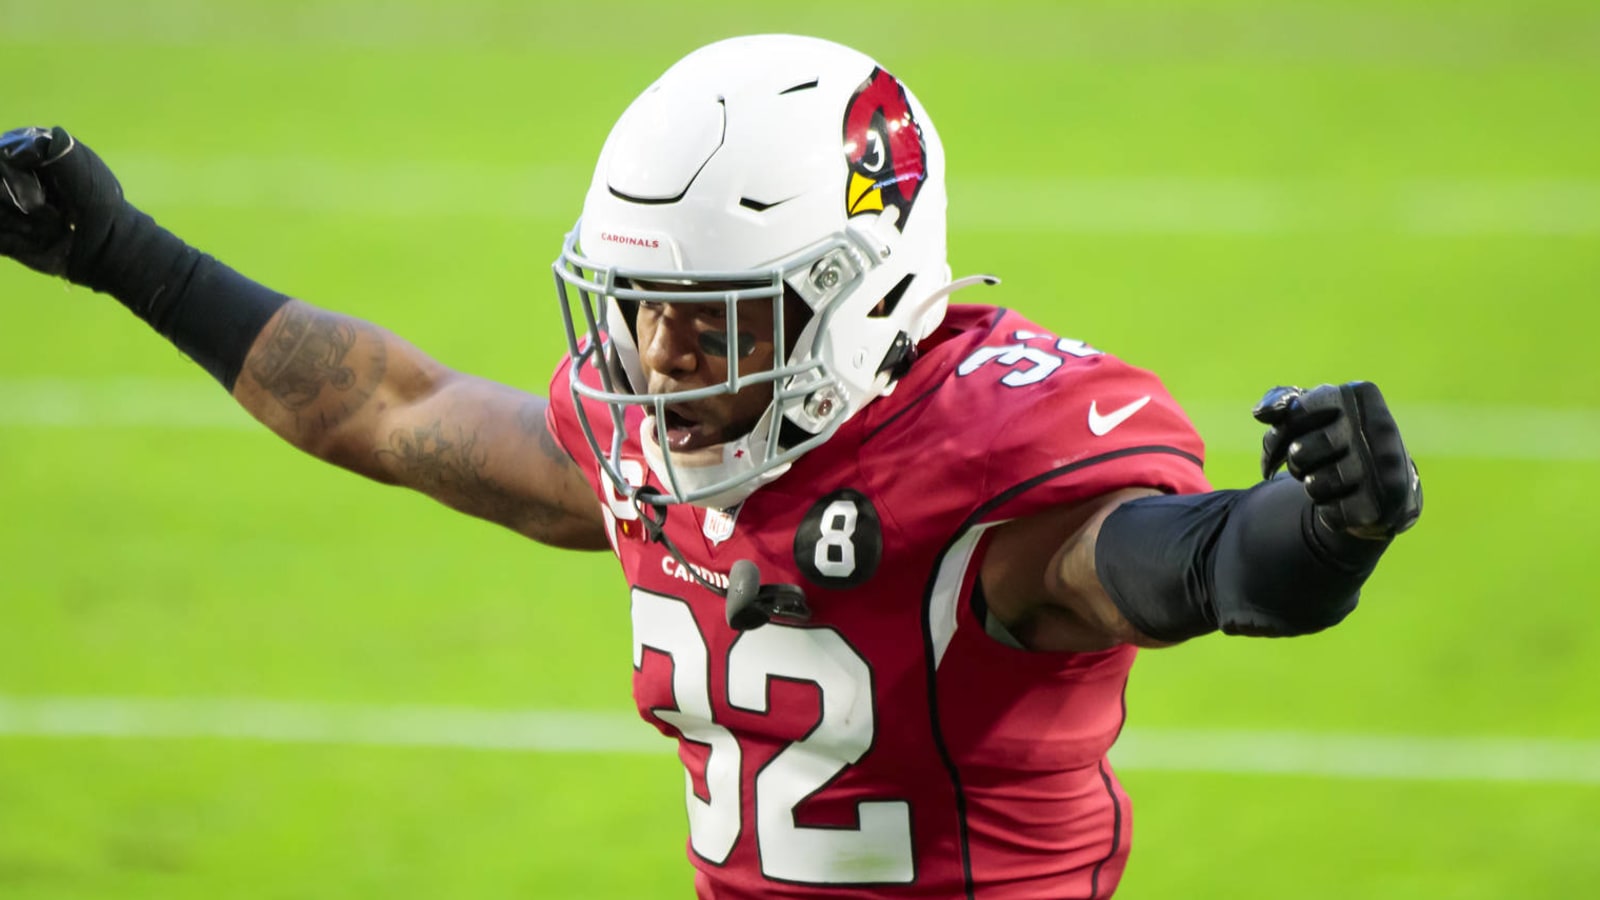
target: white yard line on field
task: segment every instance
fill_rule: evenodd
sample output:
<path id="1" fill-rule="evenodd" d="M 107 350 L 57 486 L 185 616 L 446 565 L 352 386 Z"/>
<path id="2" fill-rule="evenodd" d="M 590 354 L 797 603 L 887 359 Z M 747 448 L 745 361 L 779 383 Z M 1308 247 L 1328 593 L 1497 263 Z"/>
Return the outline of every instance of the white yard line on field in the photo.
<path id="1" fill-rule="evenodd" d="M 1345 778 L 1435 781 L 1478 781 L 1600 785 L 1600 740 L 1500 738 L 1471 736 L 1437 737 L 1254 731 L 1189 730 L 1128 728 L 1111 754 L 1114 764 L 1131 770 L 1290 775 Z"/>
<path id="2" fill-rule="evenodd" d="M 63 379 L 0 379 L 0 427 L 83 428 L 145 428 L 175 430 L 253 429 L 261 427 L 216 385 L 199 379 L 153 378 Z"/>
<path id="3" fill-rule="evenodd" d="M 115 379 L 0 379 L 0 426 L 61 429 L 134 428 L 178 430 L 245 430 L 261 428 L 210 382 L 198 377 L 194 379 L 135 378 Z M 1446 458 L 1519 461 L 1600 461 L 1600 409 L 1541 409 L 1510 406 L 1464 405 L 1447 406 L 1396 404 L 1397 414 L 1405 424 L 1408 446 L 1420 459 Z M 1246 403 L 1192 403 L 1188 409 L 1209 448 L 1216 451 L 1256 452 L 1262 431 L 1249 417 Z"/>
<path id="4" fill-rule="evenodd" d="M 1251 236 L 1333 231 L 1439 237 L 1494 236 L 1600 236 L 1600 178 L 1423 179 L 1379 182 L 1148 175 L 1105 177 L 1014 173 L 1003 177 L 976 175 L 951 180 L 951 229 L 957 232 L 1146 236 Z M 132 198 L 147 210 L 179 209 L 265 210 L 392 219 L 456 217 L 548 221 L 566 225 L 575 218 L 591 174 L 580 168 L 313 157 L 284 157 L 183 159 L 118 155 L 118 171 Z"/>
<path id="5" fill-rule="evenodd" d="M 31 697 L 0 697 L 0 737 L 68 739 L 215 740 L 386 747 L 429 747 L 492 751 L 666 754 L 674 747 L 630 713 L 530 710 L 513 712 L 466 708 L 401 706 L 385 707 L 236 700 Z M 1426 737 L 1257 731 L 1128 729 L 1111 755 L 1121 769 L 1344 778 L 1600 785 L 1600 741 L 1471 737 Z"/>
<path id="6" fill-rule="evenodd" d="M 1008 59 L 1048 59 L 1057 63 L 1138 61 L 1191 62 L 1239 61 L 1356 66 L 1473 67 L 1522 62 L 1590 67 L 1600 48 L 1600 18 L 1585 10 L 1525 9 L 1507 1 L 1498 8 L 1448 6 L 1260 4 L 1197 9 L 1188 4 L 1125 5 L 1002 4 L 975 14 L 934 15 L 906 1 L 872 4 L 823 3 L 814 20 L 848 14 L 854 35 L 895 34 L 903 46 L 888 63 L 914 68 L 919 57 L 1003 56 Z M 135 4 L 82 1 L 69 4 L 0 0 L 0 39 L 13 44 L 113 42 L 120 47 L 249 47 L 339 51 L 380 48 L 418 52 L 422 59 L 464 50 L 595 55 L 593 11 L 577 4 L 326 0 L 309 4 L 156 0 Z M 675 4 L 623 2 L 610 4 L 608 29 L 622 46 L 642 34 L 668 46 L 705 36 L 707 21 L 718 23 L 718 33 L 771 29 L 774 19 L 752 14 L 748 4 L 712 2 L 690 12 Z"/>

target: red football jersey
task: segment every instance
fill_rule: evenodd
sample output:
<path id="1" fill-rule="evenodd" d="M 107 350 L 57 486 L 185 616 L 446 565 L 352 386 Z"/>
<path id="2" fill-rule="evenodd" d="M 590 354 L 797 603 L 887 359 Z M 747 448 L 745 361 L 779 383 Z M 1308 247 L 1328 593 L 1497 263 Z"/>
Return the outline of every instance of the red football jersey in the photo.
<path id="1" fill-rule="evenodd" d="M 1123 691 L 1135 648 L 1078 654 L 1029 653 L 987 634 L 974 587 L 990 527 L 1131 485 L 1184 493 L 1206 490 L 1200 438 L 1156 377 L 1075 341 L 1059 339 L 1014 313 L 992 307 L 954 306 L 905 379 L 730 514 L 684 506 L 670 509 L 665 530 L 690 567 L 720 586 L 736 559 L 755 561 L 764 581 L 801 585 L 812 617 L 738 632 L 726 625 L 724 599 L 698 584 L 664 545 L 654 542 L 603 479 L 575 418 L 566 359 L 553 378 L 549 423 L 558 439 L 589 471 L 632 591 L 634 693 L 641 716 L 678 742 L 686 776 L 690 853 L 701 898 L 1053 898 L 1110 896 L 1125 866 L 1131 829 L 1128 801 L 1105 758 L 1124 721 Z M 625 475 L 658 487 L 637 445 L 639 410 L 628 420 Z M 588 412 L 608 447 L 610 419 L 598 403 Z"/>

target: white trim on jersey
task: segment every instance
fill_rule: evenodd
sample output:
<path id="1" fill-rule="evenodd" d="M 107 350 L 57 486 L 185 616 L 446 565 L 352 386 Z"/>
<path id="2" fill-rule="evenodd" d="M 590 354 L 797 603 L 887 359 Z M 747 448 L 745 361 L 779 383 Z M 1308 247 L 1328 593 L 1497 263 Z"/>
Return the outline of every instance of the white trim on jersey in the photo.
<path id="1" fill-rule="evenodd" d="M 928 615 L 933 645 L 935 670 L 939 666 L 957 627 L 958 609 L 966 574 L 972 562 L 978 543 L 984 532 L 1002 521 L 980 523 L 964 533 L 954 542 L 943 556 L 930 594 Z"/>

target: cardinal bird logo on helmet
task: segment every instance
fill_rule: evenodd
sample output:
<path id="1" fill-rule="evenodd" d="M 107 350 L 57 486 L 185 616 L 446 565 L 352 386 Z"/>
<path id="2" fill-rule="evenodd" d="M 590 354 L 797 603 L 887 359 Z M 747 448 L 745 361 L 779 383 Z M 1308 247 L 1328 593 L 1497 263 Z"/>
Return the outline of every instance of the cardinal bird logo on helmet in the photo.
<path id="1" fill-rule="evenodd" d="M 895 223 L 902 232 L 913 203 L 927 175 L 926 151 L 920 126 L 915 120 L 905 90 L 892 75 L 880 68 L 876 68 L 852 97 L 846 109 L 844 121 L 844 146 L 849 168 L 846 190 L 847 215 L 851 217 L 895 207 L 899 213 Z"/>

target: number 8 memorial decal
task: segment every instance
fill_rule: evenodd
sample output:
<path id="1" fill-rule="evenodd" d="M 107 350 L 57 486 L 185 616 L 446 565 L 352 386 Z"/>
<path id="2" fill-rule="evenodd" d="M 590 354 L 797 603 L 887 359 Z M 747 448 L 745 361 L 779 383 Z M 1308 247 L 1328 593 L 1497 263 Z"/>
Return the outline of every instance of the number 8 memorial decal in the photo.
<path id="1" fill-rule="evenodd" d="M 858 491 L 843 489 L 828 494 L 810 508 L 796 532 L 794 546 L 796 562 L 807 579 L 823 588 L 838 589 L 852 588 L 865 583 L 875 572 L 882 558 L 882 534 L 880 520 L 870 500 Z"/>

